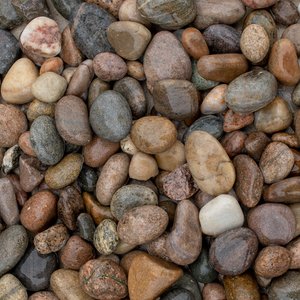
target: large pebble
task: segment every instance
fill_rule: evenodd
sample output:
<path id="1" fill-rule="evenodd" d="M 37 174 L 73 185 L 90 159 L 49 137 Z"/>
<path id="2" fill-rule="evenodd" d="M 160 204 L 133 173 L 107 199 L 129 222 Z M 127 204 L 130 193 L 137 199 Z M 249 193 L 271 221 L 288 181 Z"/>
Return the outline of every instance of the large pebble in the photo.
<path id="1" fill-rule="evenodd" d="M 86 263 L 80 270 L 79 274 L 80 284 L 83 289 L 87 294 L 96 299 L 111 300 L 115 300 L 123 298 L 128 294 L 127 285 L 127 279 L 124 270 L 118 264 L 113 261 L 109 259 L 104 259 L 102 260 L 91 260 Z"/>
<path id="2" fill-rule="evenodd" d="M 97 182 L 96 188 L 96 192 L 97 200 L 103 205 L 109 205 L 111 201 L 113 194 L 122 186 L 123 186 L 127 179 L 128 175 L 130 159 L 125 153 L 119 153 L 110 157 L 103 167 Z"/>
<path id="3" fill-rule="evenodd" d="M 239 228 L 225 232 L 217 237 L 212 244 L 209 252 L 210 262 L 216 271 L 223 275 L 238 275 L 243 273 L 250 267 L 254 260 L 256 256 L 258 248 L 258 241 L 256 236 L 254 232 L 247 228 Z"/>
<path id="4" fill-rule="evenodd" d="M 76 12 L 72 22 L 71 31 L 76 45 L 83 54 L 88 58 L 93 59 L 98 53 L 105 52 L 110 52 L 112 49 L 108 41 L 106 34 L 107 29 L 111 23 L 115 22 L 115 18 L 105 10 L 94 4 L 82 3 Z M 90 20 L 94 20 L 91 24 Z"/>
<path id="5" fill-rule="evenodd" d="M 263 176 L 258 166 L 254 160 L 246 155 L 242 154 L 235 157 L 233 161 L 234 166 L 236 170 L 236 174 L 235 191 L 240 201 L 244 206 L 249 207 L 253 207 L 257 205 L 260 200 L 262 194 L 263 188 L 263 182 L 264 184 Z"/>
<path id="6" fill-rule="evenodd" d="M 217 196 L 217 195 L 228 192 L 232 187 L 235 181 L 235 171 L 232 163 L 230 159 L 222 146 L 213 136 L 206 132 L 202 131 L 194 131 L 189 136 L 185 145 L 187 162 L 195 181 L 201 190 L 209 194 Z"/>
<path id="7" fill-rule="evenodd" d="M 61 47 L 61 34 L 57 23 L 53 20 L 44 16 L 40 16 L 32 20 L 25 28 L 22 33 L 20 37 L 20 42 L 23 49 L 32 55 L 37 55 L 43 57 L 53 57 L 60 53 Z"/>
<path id="8" fill-rule="evenodd" d="M 262 204 L 254 208 L 249 212 L 247 216 L 248 226 L 255 232 L 258 237 L 259 241 L 264 245 L 272 245 L 270 244 L 284 245 L 292 240 L 294 236 L 296 228 L 296 222 L 295 217 L 291 209 L 287 205 L 281 204 L 274 204 L 269 203 L 265 204 Z"/>
<path id="9" fill-rule="evenodd" d="M 179 265 L 186 265 L 191 263 L 195 261 L 199 255 L 201 251 L 202 245 L 202 237 L 198 215 L 198 209 L 191 201 L 187 200 L 183 200 L 178 203 L 176 210 L 175 217 L 172 229 L 166 240 L 166 251 L 169 258 L 174 262 Z"/>
<path id="10" fill-rule="evenodd" d="M 273 46 L 269 58 L 268 67 L 271 73 L 284 85 L 293 86 L 299 82 L 300 78 L 300 68 L 298 62 L 297 54 L 296 49 L 294 45 L 291 40 L 285 39 L 281 39 L 276 41 Z"/>
<path id="11" fill-rule="evenodd" d="M 92 137 L 92 133 L 89 125 L 88 114 L 87 108 L 85 103 L 79 98 L 72 95 L 61 98 L 55 107 L 55 120 L 57 129 L 61 137 L 66 141 L 73 144 L 78 145 L 86 145 L 91 141 Z"/>
<path id="12" fill-rule="evenodd" d="M 26 300 L 28 299 L 28 295 L 26 289 L 21 283 L 14 275 L 10 274 L 6 274 L 0 278 L 0 299 L 7 300 Z"/>
<path id="13" fill-rule="evenodd" d="M 30 138 L 31 144 L 39 160 L 43 163 L 49 165 L 53 165 L 59 162 L 62 158 L 64 154 L 64 145 L 63 141 L 59 135 L 55 126 L 54 120 L 51 117 L 42 115 L 35 119 L 30 128 Z"/>
<path id="14" fill-rule="evenodd" d="M 25 252 L 28 245 L 28 238 L 27 233 L 24 227 L 20 225 L 12 225 L 5 230 L 0 233 L 0 241 L 1 245 L 0 252 L 0 276 L 6 273 L 14 267 L 19 261 L 23 256 Z M 0 288 L 0 296 L 2 290 Z"/>
<path id="15" fill-rule="evenodd" d="M 118 55 L 128 60 L 136 60 L 140 58 L 144 52 L 147 46 L 151 39 L 151 33 L 145 26 L 141 24 L 136 22 L 126 21 L 120 21 L 112 23 L 108 28 L 107 31 L 107 37 L 111 45 L 114 49 Z"/>
<path id="16" fill-rule="evenodd" d="M 168 224 L 169 219 L 167 213 L 161 208 L 157 206 L 151 205 L 144 205 L 137 207 L 133 208 L 127 211 L 119 221 L 118 226 L 118 234 L 121 240 L 129 244 L 136 245 L 144 244 L 153 240 L 160 236 L 165 230 Z"/>
<path id="17" fill-rule="evenodd" d="M 90 110 L 90 121 L 93 131 L 99 136 L 112 142 L 118 142 L 127 136 L 130 130 L 131 126 L 132 116 L 131 111 L 129 105 L 124 97 L 119 93 L 115 91 L 106 91 L 98 96 L 95 101 L 94 101 Z"/>
<path id="18" fill-rule="evenodd" d="M 294 157 L 293 153 L 287 145 L 283 143 L 279 142 L 272 142 L 267 146 L 262 154 L 259 165 L 263 175 L 265 183 L 270 184 L 276 182 L 285 178 L 289 174 L 293 167 L 294 163 Z"/>
<path id="19" fill-rule="evenodd" d="M 225 99 L 228 106 L 230 108 L 235 112 L 242 113 L 250 113 L 258 110 L 264 107 L 268 104 L 275 98 L 277 89 L 277 82 L 275 77 L 270 73 L 264 70 L 258 69 L 245 73 L 238 77 L 229 84 L 226 95 Z"/>
<path id="20" fill-rule="evenodd" d="M 144 57 L 144 69 L 148 88 L 152 91 L 155 82 L 159 80 L 166 79 L 184 79 L 189 80 L 192 74 L 191 61 L 181 44 L 175 36 L 171 32 L 165 31 L 161 31 L 155 35 L 146 50 Z"/>
<path id="21" fill-rule="evenodd" d="M 196 3 L 197 11 L 197 15 L 195 20 L 195 24 L 198 29 L 204 29 L 211 25 L 216 24 L 226 24 L 230 25 L 235 23 L 241 19 L 244 15 L 246 11 L 244 6 L 242 2 L 238 0 L 225 0 L 221 2 L 217 2 L 214 0 L 197 0 Z"/>
<path id="22" fill-rule="evenodd" d="M 199 109 L 199 103 L 198 94 L 196 89 L 192 83 L 186 80 L 165 79 L 159 81 L 154 85 L 153 94 L 154 106 L 156 111 L 169 118 L 170 119 L 178 120 L 182 120 L 194 117 L 197 113 Z"/>
<path id="23" fill-rule="evenodd" d="M 122 187 L 116 191 L 113 196 L 110 204 L 110 208 L 113 215 L 119 221 L 123 216 L 125 212 L 135 207 L 145 205 L 158 205 L 158 200 L 157 196 L 154 191 L 150 188 L 145 186 L 135 184 L 131 184 Z"/>
<path id="24" fill-rule="evenodd" d="M 244 216 L 241 208 L 237 200 L 233 196 L 229 195 L 220 195 L 213 199 L 201 208 L 199 215 L 199 217 L 201 228 L 204 234 L 208 235 L 217 236 L 222 233 L 228 230 L 240 227 L 244 224 Z"/>
<path id="25" fill-rule="evenodd" d="M 38 72 L 36 67 L 30 59 L 26 58 L 20 58 L 14 63 L 8 71 L 2 82 L 1 87 L 1 94 L 4 100 L 9 103 L 14 104 L 22 104 L 27 103 L 32 100 L 34 97 L 31 90 L 32 85 L 38 77 Z"/>

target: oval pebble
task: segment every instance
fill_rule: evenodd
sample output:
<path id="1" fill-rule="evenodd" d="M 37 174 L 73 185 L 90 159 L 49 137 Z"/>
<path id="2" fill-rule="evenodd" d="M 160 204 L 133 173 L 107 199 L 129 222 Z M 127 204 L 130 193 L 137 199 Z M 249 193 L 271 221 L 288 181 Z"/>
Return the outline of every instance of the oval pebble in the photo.
<path id="1" fill-rule="evenodd" d="M 28 295 L 26 289 L 18 279 L 14 275 L 10 274 L 5 274 L 4 276 L 0 277 L 0 298 L 6 300 L 11 300 L 9 299 L 18 300 L 26 300 L 28 299 Z"/>

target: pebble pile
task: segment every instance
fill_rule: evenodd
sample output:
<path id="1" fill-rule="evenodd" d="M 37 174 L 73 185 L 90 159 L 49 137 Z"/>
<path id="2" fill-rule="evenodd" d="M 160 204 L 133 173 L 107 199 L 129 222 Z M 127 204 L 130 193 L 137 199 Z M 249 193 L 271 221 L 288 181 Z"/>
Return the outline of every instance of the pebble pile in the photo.
<path id="1" fill-rule="evenodd" d="M 0 0 L 0 300 L 300 300 L 300 64 L 300 0 Z"/>

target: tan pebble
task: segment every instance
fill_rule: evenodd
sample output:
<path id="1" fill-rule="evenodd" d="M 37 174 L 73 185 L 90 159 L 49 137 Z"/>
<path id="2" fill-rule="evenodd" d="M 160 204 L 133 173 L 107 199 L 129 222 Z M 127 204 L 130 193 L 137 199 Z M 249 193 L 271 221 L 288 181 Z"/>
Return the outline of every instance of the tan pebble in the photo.
<path id="1" fill-rule="evenodd" d="M 300 146 L 299 143 L 298 139 L 297 139 L 296 135 L 283 132 L 281 132 L 273 134 L 271 138 L 273 142 L 280 142 L 284 143 L 290 147 L 292 148 L 296 148 Z"/>
<path id="2" fill-rule="evenodd" d="M 139 250 L 133 250 L 135 251 L 131 251 L 123 256 L 120 263 L 121 266 L 125 271 L 127 275 L 128 273 L 133 260 L 139 255 L 143 254 L 146 252 Z"/>
<path id="3" fill-rule="evenodd" d="M 64 65 L 62 59 L 58 57 L 54 57 L 46 60 L 41 66 L 40 71 L 40 75 L 46 72 L 53 72 L 60 75 L 62 73 Z"/>
<path id="4" fill-rule="evenodd" d="M 132 245 L 125 242 L 121 240 L 119 240 L 119 242 L 115 250 L 114 249 L 114 253 L 118 255 L 122 255 L 127 253 L 134 249 L 136 246 L 137 245 Z"/>
<path id="5" fill-rule="evenodd" d="M 0 299 L 7 300 L 27 300 L 28 298 L 27 292 L 26 289 L 18 279 L 18 278 L 11 274 L 6 274 L 1 277 L 0 278 Z"/>
<path id="6" fill-rule="evenodd" d="M 72 78 L 72 77 L 76 71 L 78 69 L 75 67 L 69 67 L 63 70 L 65 71 L 62 72 L 62 76 L 66 79 L 68 84 L 69 84 Z"/>
<path id="7" fill-rule="evenodd" d="M 44 115 L 54 118 L 55 110 L 55 104 L 51 103 L 47 103 L 34 99 L 30 104 L 27 110 L 27 117 L 29 121 L 33 121 L 38 117 Z"/>
<path id="8" fill-rule="evenodd" d="M 127 137 L 120 141 L 120 145 L 121 149 L 124 153 L 126 153 L 130 155 L 134 155 L 135 154 L 139 151 L 132 141 L 129 134 Z"/>
<path id="9" fill-rule="evenodd" d="M 221 284 L 215 283 L 208 283 L 204 285 L 202 292 L 203 300 L 226 300 L 225 292 L 224 288 Z"/>
<path id="10" fill-rule="evenodd" d="M 290 266 L 289 268 L 292 269 L 300 269 L 300 238 L 298 238 L 291 241 L 287 246 L 287 250 L 288 248 L 291 259 Z"/>
<path id="11" fill-rule="evenodd" d="M 212 89 L 205 97 L 201 105 L 201 113 L 204 114 L 211 114 L 220 113 L 224 111 L 225 111 L 227 106 L 225 100 L 225 96 L 227 89 L 228 85 L 226 84 L 221 84 Z"/>
<path id="12" fill-rule="evenodd" d="M 29 300 L 59 300 L 53 292 L 45 291 L 40 291 L 42 292 L 37 292 L 31 295 L 28 299 Z"/>
<path id="13" fill-rule="evenodd" d="M 128 75 L 140 81 L 145 80 L 145 75 L 144 71 L 143 64 L 138 61 L 128 61 L 127 64 L 127 70 Z"/>

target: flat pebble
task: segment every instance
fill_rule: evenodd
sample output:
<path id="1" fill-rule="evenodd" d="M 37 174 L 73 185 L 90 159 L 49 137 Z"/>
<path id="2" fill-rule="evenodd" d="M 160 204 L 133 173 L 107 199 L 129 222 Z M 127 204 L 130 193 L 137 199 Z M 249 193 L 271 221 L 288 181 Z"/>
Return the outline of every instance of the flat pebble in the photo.
<path id="1" fill-rule="evenodd" d="M 0 297 L 3 299 L 26 300 L 28 299 L 28 295 L 26 289 L 17 278 L 13 275 L 8 273 L 9 274 L 6 274 L 0 278 Z"/>

